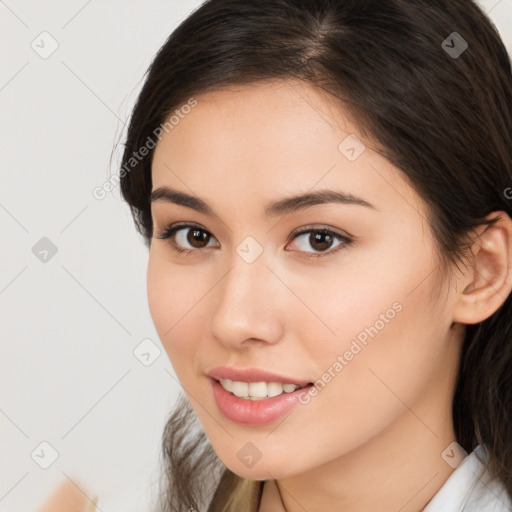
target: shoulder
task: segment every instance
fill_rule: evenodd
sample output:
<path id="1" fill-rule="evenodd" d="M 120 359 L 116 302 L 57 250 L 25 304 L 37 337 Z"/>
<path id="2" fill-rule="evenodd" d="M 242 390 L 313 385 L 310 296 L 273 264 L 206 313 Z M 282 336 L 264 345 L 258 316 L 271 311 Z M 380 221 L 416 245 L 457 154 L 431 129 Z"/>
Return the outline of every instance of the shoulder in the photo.
<path id="1" fill-rule="evenodd" d="M 67 480 L 57 487 L 38 510 L 37 512 L 95 512 L 98 510 L 96 506 L 98 500 L 98 496 L 91 496 L 90 498 L 75 485 L 71 481 Z"/>

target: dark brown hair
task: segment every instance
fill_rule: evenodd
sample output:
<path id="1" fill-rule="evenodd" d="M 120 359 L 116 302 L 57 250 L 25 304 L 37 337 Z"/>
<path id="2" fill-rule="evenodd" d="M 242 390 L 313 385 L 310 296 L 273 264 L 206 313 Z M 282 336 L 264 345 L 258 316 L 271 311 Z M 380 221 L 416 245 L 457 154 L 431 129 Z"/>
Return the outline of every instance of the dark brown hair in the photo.
<path id="1" fill-rule="evenodd" d="M 150 207 L 152 148 L 146 158 L 131 160 L 134 154 L 151 140 L 173 112 L 196 95 L 228 86 L 275 79 L 297 78 L 319 87 L 344 103 L 361 134 L 379 145 L 379 151 L 403 172 L 403 176 L 429 205 L 428 219 L 443 262 L 459 263 L 468 248 L 465 237 L 478 225 L 493 223 L 484 218 L 496 210 L 511 214 L 512 201 L 506 192 L 512 184 L 512 80 L 510 59 L 494 25 L 472 0 L 209 0 L 200 6 L 174 30 L 153 60 L 129 122 L 122 164 L 121 190 L 146 245 L 150 246 L 153 227 Z M 469 453 L 480 443 L 489 450 L 491 474 L 501 480 L 512 498 L 512 304 L 510 294 L 499 310 L 481 324 L 467 325 L 453 402 L 453 418 L 457 441 Z M 205 504 L 212 489 L 202 484 L 211 476 L 232 484 L 238 478 L 220 463 L 184 399 L 170 416 L 163 439 L 166 479 L 162 509 L 182 512 Z"/>

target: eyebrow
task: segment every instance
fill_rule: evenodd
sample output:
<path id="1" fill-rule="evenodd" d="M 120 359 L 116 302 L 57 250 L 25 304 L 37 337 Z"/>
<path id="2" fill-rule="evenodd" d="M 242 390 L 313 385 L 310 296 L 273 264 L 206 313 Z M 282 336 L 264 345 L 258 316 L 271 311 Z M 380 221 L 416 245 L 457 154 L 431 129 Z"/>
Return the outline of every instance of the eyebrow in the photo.
<path id="1" fill-rule="evenodd" d="M 324 189 L 318 191 L 310 192 L 286 198 L 272 202 L 265 207 L 265 215 L 268 217 L 274 217 L 305 209 L 311 206 L 325 204 L 333 203 L 364 206 L 372 209 L 377 210 L 375 206 L 367 201 L 352 194 L 346 193 L 340 191 Z M 214 211 L 210 208 L 206 202 L 199 198 L 170 188 L 163 185 L 151 192 L 150 198 L 150 202 L 162 201 L 184 206 L 195 210 L 206 215 L 217 217 Z"/>

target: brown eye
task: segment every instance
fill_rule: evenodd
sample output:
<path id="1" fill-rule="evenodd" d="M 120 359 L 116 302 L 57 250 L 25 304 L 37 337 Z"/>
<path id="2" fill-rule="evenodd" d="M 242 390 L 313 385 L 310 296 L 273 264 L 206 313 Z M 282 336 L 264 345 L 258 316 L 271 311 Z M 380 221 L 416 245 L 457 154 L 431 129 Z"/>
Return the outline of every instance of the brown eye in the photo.
<path id="1" fill-rule="evenodd" d="M 309 253 L 309 256 L 321 256 L 331 254 L 348 245 L 352 242 L 352 239 L 346 236 L 327 229 L 307 229 L 295 234 L 292 241 L 294 243 L 298 246 L 297 252 Z"/>
<path id="2" fill-rule="evenodd" d="M 334 239 L 330 234 L 323 232 L 312 232 L 309 237 L 309 243 L 311 247 L 319 251 L 324 251 L 330 248 L 334 240 Z"/>
<path id="3" fill-rule="evenodd" d="M 200 229 L 188 229 L 186 239 L 188 243 L 192 246 L 196 248 L 201 248 L 206 247 L 211 237 L 211 235 L 205 231 Z"/>
<path id="4" fill-rule="evenodd" d="M 178 225 L 172 225 L 164 229 L 157 237 L 157 238 L 170 241 L 172 247 L 179 252 L 187 251 L 192 252 L 197 252 L 200 250 L 212 245 L 211 243 L 214 238 L 207 230 L 195 225 L 187 225 L 182 224 Z"/>

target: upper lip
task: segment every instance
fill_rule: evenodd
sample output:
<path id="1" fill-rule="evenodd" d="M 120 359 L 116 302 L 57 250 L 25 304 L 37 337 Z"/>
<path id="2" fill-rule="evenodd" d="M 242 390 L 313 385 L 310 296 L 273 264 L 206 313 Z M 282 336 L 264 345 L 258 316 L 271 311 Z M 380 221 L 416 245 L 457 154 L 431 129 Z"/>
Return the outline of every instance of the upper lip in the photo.
<path id="1" fill-rule="evenodd" d="M 254 368 L 217 367 L 210 371 L 207 375 L 215 380 L 224 379 L 228 379 L 233 381 L 248 382 L 276 382 L 284 384 L 290 383 L 299 386 L 304 386 L 311 383 L 310 381 L 285 376 Z"/>

